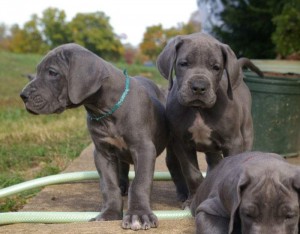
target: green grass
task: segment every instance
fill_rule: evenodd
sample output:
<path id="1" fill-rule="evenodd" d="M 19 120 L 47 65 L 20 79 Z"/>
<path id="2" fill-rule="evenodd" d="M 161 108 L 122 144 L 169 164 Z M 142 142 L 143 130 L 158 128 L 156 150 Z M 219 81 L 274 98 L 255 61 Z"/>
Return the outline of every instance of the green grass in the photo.
<path id="1" fill-rule="evenodd" d="M 163 78 L 162 77 L 159 72 L 155 67 L 149 67 L 141 65 L 135 64 L 130 65 L 123 63 L 117 63 L 114 65 L 120 69 L 125 69 L 127 70 L 129 75 L 132 76 L 138 76 L 136 75 L 142 76 L 148 78 L 152 80 L 157 84 L 164 86 L 168 85 L 167 84 L 167 80 Z"/>
<path id="2" fill-rule="evenodd" d="M 72 110 L 68 110 L 59 115 L 54 114 L 46 116 L 42 115 L 36 116 L 29 114 L 25 109 L 22 101 L 19 96 L 22 89 L 28 81 L 23 75 L 35 73 L 35 68 L 42 57 L 41 55 L 15 54 L 4 52 L 0 52 L 0 158 L 0 189 L 9 186 L 35 178 L 59 173 L 69 165 L 91 141 L 86 126 L 86 114 L 84 108 L 80 107 Z M 122 63 L 116 63 L 116 66 L 121 69 L 127 69 L 129 76 L 140 75 L 153 79 L 157 83 L 164 85 L 167 83 L 159 74 L 155 67 L 147 67 L 139 65 L 129 65 Z M 28 191 L 12 197 L 0 199 L 0 211 L 11 211 L 19 209 L 25 204 L 27 199 L 35 194 L 38 190 Z"/>

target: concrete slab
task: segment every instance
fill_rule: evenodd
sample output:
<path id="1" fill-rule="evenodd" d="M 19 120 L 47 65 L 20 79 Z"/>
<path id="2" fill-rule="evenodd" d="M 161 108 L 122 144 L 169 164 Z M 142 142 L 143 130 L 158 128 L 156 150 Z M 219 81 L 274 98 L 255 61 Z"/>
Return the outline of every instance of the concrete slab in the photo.
<path id="1" fill-rule="evenodd" d="M 29 200 L 21 211 L 54 211 L 77 212 L 98 212 L 101 208 L 101 196 L 99 188 L 98 181 L 87 181 L 85 182 L 49 186 L 45 188 L 36 196 Z M 137 233 L 130 230 L 123 230 L 120 225 L 122 221 L 111 221 L 107 222 L 94 222 L 78 223 L 56 224 L 19 224 L 0 226 L 0 233 L 42 233 L 70 234 L 89 233 Z M 152 196 L 152 206 L 153 210 L 181 210 L 181 203 L 177 201 L 174 185 L 171 181 L 163 182 L 154 181 L 153 185 Z M 160 220 L 160 226 L 156 229 L 147 230 L 147 233 L 153 233 L 168 234 L 195 233 L 194 219 L 188 219 L 166 220 Z M 64 172 L 70 172 L 91 170 L 95 170 L 93 159 L 93 145 L 89 145 L 81 154 Z M 165 152 L 157 158 L 155 171 L 167 171 L 165 163 Z M 206 164 L 203 154 L 198 154 L 199 164 L 202 171 L 206 171 Z M 300 157 L 296 158 L 287 158 L 289 162 L 300 166 Z M 127 210 L 127 197 L 124 197 L 124 209 Z"/>
<path id="2" fill-rule="evenodd" d="M 38 195 L 29 200 L 21 211 L 54 211 L 77 212 L 96 212 L 101 210 L 101 194 L 99 188 L 98 181 L 87 181 L 82 182 L 48 186 L 41 191 Z M 113 221 L 109 222 L 76 223 L 62 224 L 18 224 L 2 226 L 0 229 L 0 233 L 100 233 L 129 233 L 134 232 L 129 230 L 123 230 L 120 225 L 120 221 Z M 175 187 L 171 181 L 154 181 L 151 198 L 152 210 L 181 210 L 181 203 L 177 201 L 176 196 Z M 164 220 L 160 220 L 159 228 L 147 231 L 147 233 L 195 233 L 194 221 L 191 217 L 190 219 Z M 93 161 L 93 145 L 91 145 L 80 154 L 64 172 L 70 172 L 96 170 Z M 157 159 L 155 169 L 157 171 L 167 171 L 165 163 L 165 151 Z M 201 170 L 206 171 L 206 164 L 203 155 L 199 155 L 199 163 Z M 124 197 L 124 209 L 127 210 L 127 197 Z"/>

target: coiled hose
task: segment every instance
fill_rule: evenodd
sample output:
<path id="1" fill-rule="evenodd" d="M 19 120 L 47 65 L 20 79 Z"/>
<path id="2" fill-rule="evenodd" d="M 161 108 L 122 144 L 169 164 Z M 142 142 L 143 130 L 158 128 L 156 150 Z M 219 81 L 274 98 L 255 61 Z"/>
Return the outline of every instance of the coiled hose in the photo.
<path id="1" fill-rule="evenodd" d="M 21 192 L 35 188 L 41 187 L 49 185 L 80 181 L 87 180 L 92 180 L 99 179 L 99 174 L 95 171 L 84 171 L 80 172 L 75 172 L 59 174 L 36 179 L 8 187 L 0 190 L 0 198 L 2 198 Z M 166 172 L 154 172 L 154 176 L 153 179 L 157 181 L 166 181 L 171 179 L 170 173 Z M 135 173 L 131 171 L 129 173 L 129 179 L 131 180 L 135 177 Z"/>
<path id="2" fill-rule="evenodd" d="M 9 212 L 5 213 L 0 213 L 0 225 L 18 223 L 57 223 L 80 222 L 85 222 L 98 215 L 99 215 L 99 212 Z M 77 172 L 67 173 L 49 176 L 32 180 L 8 187 L 0 190 L 0 198 L 2 198 L 31 189 L 49 185 L 81 181 L 86 180 L 90 180 L 99 179 L 99 174 L 95 171 L 83 171 L 81 172 Z M 192 217 L 189 210 L 163 210 L 159 211 L 152 211 L 157 215 L 158 219 L 177 219 L 188 218 Z M 152 178 L 156 181 L 164 181 L 171 180 L 170 172 L 154 172 L 154 177 Z M 131 181 L 134 177 L 134 172 L 130 171 L 129 174 L 129 178 Z"/>
<path id="3" fill-rule="evenodd" d="M 97 212 L 9 212 L 7 213 L 0 213 L 0 225 L 10 224 L 17 223 L 61 223 L 82 222 L 86 222 L 100 214 Z M 159 211 L 152 211 L 159 219 L 179 219 L 188 218 L 192 217 L 192 216 L 189 210 L 163 210 Z"/>

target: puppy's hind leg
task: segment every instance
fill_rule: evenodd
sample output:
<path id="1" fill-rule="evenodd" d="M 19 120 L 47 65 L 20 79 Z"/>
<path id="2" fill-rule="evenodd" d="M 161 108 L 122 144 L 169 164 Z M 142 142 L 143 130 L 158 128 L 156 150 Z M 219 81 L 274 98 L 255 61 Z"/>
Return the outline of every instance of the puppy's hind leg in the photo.
<path id="1" fill-rule="evenodd" d="M 189 195 L 189 191 L 179 162 L 175 154 L 171 145 L 170 143 L 167 147 L 166 162 L 166 164 L 171 175 L 173 181 L 176 187 L 177 197 L 179 201 L 183 202 L 187 200 Z"/>
<path id="2" fill-rule="evenodd" d="M 122 196 L 126 196 L 128 194 L 129 180 L 128 176 L 130 165 L 127 163 L 120 161 L 119 162 L 119 188 L 120 186 Z"/>
<path id="3" fill-rule="evenodd" d="M 185 186 L 182 179 L 182 175 L 184 176 L 184 180 L 188 189 L 188 197 L 183 204 L 183 209 L 189 208 L 192 199 L 195 194 L 198 187 L 203 180 L 202 174 L 199 168 L 196 149 L 187 144 L 186 144 L 177 138 L 172 140 L 172 150 L 178 162 L 174 160 L 172 161 L 176 163 L 174 168 L 174 164 L 172 169 L 175 175 L 176 172 L 176 177 L 179 178 L 180 185 Z M 179 188 L 179 184 L 177 184 L 179 189 L 187 189 L 184 187 Z M 178 168 L 178 171 L 175 171 L 175 168 Z M 168 162 L 170 167 L 171 163 L 172 162 Z"/>
<path id="4" fill-rule="evenodd" d="M 208 166 L 207 169 L 207 173 L 209 173 L 223 158 L 221 152 L 214 153 L 208 152 L 205 153 L 207 165 Z"/>
<path id="5" fill-rule="evenodd" d="M 114 220 L 118 220 L 122 219 L 123 213 L 123 203 L 121 193 L 119 186 L 118 175 L 118 161 L 116 157 L 107 158 L 104 152 L 99 152 L 98 150 L 94 150 L 94 156 L 95 164 L 100 177 L 100 186 L 102 194 L 103 202 L 101 213 L 96 217 L 89 221 L 101 221 Z"/>

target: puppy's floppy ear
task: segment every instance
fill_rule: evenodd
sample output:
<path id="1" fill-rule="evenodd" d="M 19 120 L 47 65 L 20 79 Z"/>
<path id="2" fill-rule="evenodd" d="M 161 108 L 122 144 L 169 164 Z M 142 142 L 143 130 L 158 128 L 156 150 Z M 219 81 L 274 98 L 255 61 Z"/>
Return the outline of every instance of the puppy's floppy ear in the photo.
<path id="1" fill-rule="evenodd" d="M 240 67 L 237 59 L 236 56 L 229 46 L 225 44 L 221 44 L 221 49 L 223 57 L 224 62 L 224 66 L 225 68 L 228 81 L 228 85 L 227 94 L 230 99 L 233 99 L 233 95 L 232 90 L 236 88 L 240 83 L 242 79 L 241 73 L 241 69 Z"/>
<path id="2" fill-rule="evenodd" d="M 173 83 L 173 70 L 177 57 L 177 51 L 180 46 L 183 42 L 182 37 L 180 36 L 176 36 L 169 41 L 163 50 L 159 55 L 157 59 L 157 67 L 159 71 L 163 77 L 169 80 L 169 91 L 172 87 Z"/>
<path id="3" fill-rule="evenodd" d="M 300 169 L 298 168 L 296 168 L 295 173 L 292 179 L 292 186 L 294 187 L 298 194 L 298 200 L 300 200 Z M 298 230 L 300 230 L 300 221 L 299 219 L 298 226 Z M 299 210 L 300 212 L 300 207 Z"/>
<path id="4" fill-rule="evenodd" d="M 229 226 L 229 234 L 233 233 L 235 222 L 237 221 L 238 217 L 238 209 L 240 205 L 241 202 L 242 192 L 249 183 L 250 185 L 250 177 L 245 169 L 241 173 L 240 177 L 235 188 L 235 191 L 233 191 L 233 202 L 231 210 Z"/>
<path id="5" fill-rule="evenodd" d="M 91 52 L 83 48 L 77 48 L 73 50 L 70 50 L 61 53 L 61 57 L 68 62 L 69 72 L 67 76 L 68 88 L 68 92 L 70 100 L 73 104 L 79 104 L 88 97 L 93 94 L 101 88 L 102 82 L 105 78 L 109 77 L 109 72 L 104 61 L 100 58 Z"/>
<path id="6" fill-rule="evenodd" d="M 299 199 L 300 197 L 300 169 L 298 168 L 295 169 L 295 174 L 293 175 L 292 182 L 293 187 L 295 188 L 299 195 Z"/>

